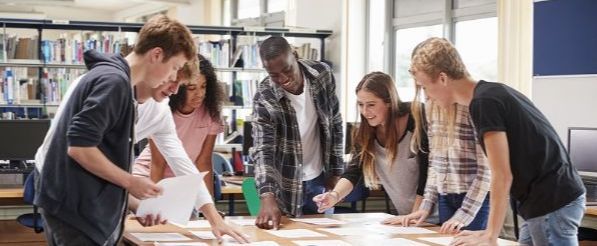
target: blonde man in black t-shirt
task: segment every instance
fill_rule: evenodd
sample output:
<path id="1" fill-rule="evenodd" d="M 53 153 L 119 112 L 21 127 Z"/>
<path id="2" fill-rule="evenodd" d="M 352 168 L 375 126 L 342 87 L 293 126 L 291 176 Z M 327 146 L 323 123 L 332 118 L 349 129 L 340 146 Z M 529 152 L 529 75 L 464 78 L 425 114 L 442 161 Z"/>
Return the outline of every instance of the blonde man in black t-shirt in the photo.
<path id="1" fill-rule="evenodd" d="M 456 103 L 469 106 L 470 114 L 481 144 L 489 160 L 492 175 L 490 192 L 491 196 L 489 222 L 486 230 L 474 232 L 464 231 L 457 235 L 451 245 L 497 245 L 497 237 L 502 227 L 508 203 L 508 193 L 518 203 L 520 215 L 526 220 L 521 229 L 519 243 L 534 245 L 578 245 L 577 234 L 579 225 L 584 213 L 585 197 L 585 188 L 564 147 L 554 129 L 543 114 L 539 111 L 527 97 L 504 84 L 481 81 L 477 82 L 464 75 L 468 74 L 459 54 L 450 42 L 442 38 L 431 38 L 417 45 L 412 54 L 412 62 L 410 71 L 416 82 L 418 90 L 422 89 L 430 100 L 444 106 Z"/>

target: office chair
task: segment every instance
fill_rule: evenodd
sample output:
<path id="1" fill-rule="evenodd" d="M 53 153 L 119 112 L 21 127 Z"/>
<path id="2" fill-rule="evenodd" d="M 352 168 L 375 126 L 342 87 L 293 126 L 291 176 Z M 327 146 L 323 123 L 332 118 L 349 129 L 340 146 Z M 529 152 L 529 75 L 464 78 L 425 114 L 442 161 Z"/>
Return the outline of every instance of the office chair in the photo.
<path id="1" fill-rule="evenodd" d="M 212 164 L 214 179 L 214 199 L 218 200 L 222 199 L 221 189 L 222 183 L 221 176 L 231 174 L 233 173 L 233 169 L 230 163 L 222 154 L 214 152 L 212 155 Z"/>
<path id="2" fill-rule="evenodd" d="M 35 192 L 34 181 L 35 175 L 33 170 L 29 174 L 25 182 L 24 189 L 23 199 L 25 204 L 29 204 L 33 205 L 33 213 L 24 214 L 17 217 L 17 221 L 22 225 L 33 229 L 37 233 L 43 232 L 43 227 L 44 223 L 40 213 L 38 213 L 37 208 L 33 203 Z"/>
<path id="3" fill-rule="evenodd" d="M 242 190 L 249 213 L 252 216 L 257 216 L 259 212 L 260 206 L 260 199 L 257 190 L 255 179 L 252 177 L 248 177 L 243 179 L 242 186 Z"/>

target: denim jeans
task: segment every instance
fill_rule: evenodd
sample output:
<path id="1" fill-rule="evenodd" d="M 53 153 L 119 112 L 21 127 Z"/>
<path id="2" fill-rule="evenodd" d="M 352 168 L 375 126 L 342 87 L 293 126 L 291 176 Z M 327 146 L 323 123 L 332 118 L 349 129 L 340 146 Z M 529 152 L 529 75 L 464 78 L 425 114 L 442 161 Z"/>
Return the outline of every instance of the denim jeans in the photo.
<path id="1" fill-rule="evenodd" d="M 453 194 L 439 195 L 438 208 L 440 225 L 449 220 L 456 212 L 460 208 L 465 197 L 467 193 L 463 193 L 459 194 Z M 489 195 L 487 195 L 481 207 L 477 213 L 473 221 L 467 226 L 461 230 L 482 230 L 486 229 L 488 219 L 489 211 Z"/>
<path id="2" fill-rule="evenodd" d="M 565 206 L 555 211 L 545 215 L 526 220 L 521 226 L 520 231 L 519 243 L 527 245 L 555 245 L 559 246 L 578 245 L 578 228 L 584 215 L 585 203 L 585 193 Z"/>
<path id="3" fill-rule="evenodd" d="M 318 214 L 317 209 L 318 209 L 317 205 L 313 201 L 313 197 L 322 193 L 325 192 L 325 176 L 323 171 L 319 176 L 311 180 L 303 181 L 303 202 L 302 211 L 304 215 L 314 214 Z"/>

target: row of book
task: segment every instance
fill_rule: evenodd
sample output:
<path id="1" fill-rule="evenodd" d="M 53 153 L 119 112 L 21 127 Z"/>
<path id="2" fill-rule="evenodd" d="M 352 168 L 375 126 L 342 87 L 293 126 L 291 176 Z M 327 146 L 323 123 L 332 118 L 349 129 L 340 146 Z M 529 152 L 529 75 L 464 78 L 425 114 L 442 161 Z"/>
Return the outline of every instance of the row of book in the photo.
<path id="1" fill-rule="evenodd" d="M 83 55 L 84 51 L 93 49 L 103 53 L 117 53 L 128 54 L 132 49 L 132 45 L 129 45 L 127 39 L 123 39 L 121 40 L 115 39 L 113 35 L 108 35 L 104 36 L 101 36 L 101 39 L 89 39 L 82 41 L 74 39 L 68 39 L 62 38 L 55 40 L 42 40 L 42 52 L 43 58 L 46 63 L 80 64 L 84 63 Z"/>
<path id="2" fill-rule="evenodd" d="M 18 38 L 15 36 L 9 36 L 4 34 L 0 34 L 0 60 L 9 59 L 26 59 L 39 60 L 39 51 L 38 40 L 37 36 L 25 38 Z"/>
<path id="3" fill-rule="evenodd" d="M 44 102 L 48 104 L 58 104 L 61 100 L 72 81 L 85 71 L 81 69 L 75 69 L 59 68 L 43 69 L 41 79 L 38 74 L 39 70 L 36 68 L 10 67 L 0 68 L 0 95 L 0 104 L 16 105 L 25 104 L 33 101 L 40 102 Z"/>

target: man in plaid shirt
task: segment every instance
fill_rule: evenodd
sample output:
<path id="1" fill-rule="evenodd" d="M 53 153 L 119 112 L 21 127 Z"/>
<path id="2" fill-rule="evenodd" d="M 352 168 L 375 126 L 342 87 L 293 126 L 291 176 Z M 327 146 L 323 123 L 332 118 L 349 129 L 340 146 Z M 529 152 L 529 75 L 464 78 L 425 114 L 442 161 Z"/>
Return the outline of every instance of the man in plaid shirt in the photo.
<path id="1" fill-rule="evenodd" d="M 269 75 L 259 84 L 253 100 L 252 133 L 254 144 L 251 153 L 255 166 L 255 176 L 261 201 L 260 211 L 256 223 L 259 228 L 268 229 L 278 229 L 282 213 L 294 216 L 317 213 L 317 207 L 312 200 L 314 196 L 333 186 L 343 171 L 342 145 L 343 139 L 341 118 L 338 99 L 335 92 L 335 80 L 330 67 L 322 62 L 299 59 L 285 39 L 281 37 L 270 37 L 260 45 L 260 54 L 263 65 Z"/>

